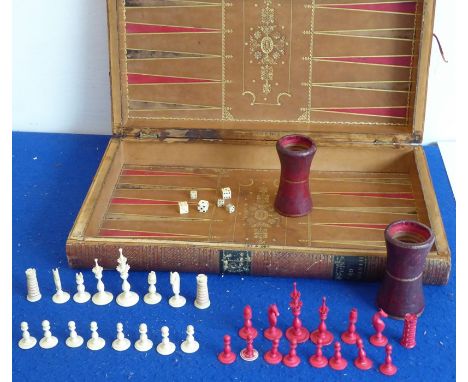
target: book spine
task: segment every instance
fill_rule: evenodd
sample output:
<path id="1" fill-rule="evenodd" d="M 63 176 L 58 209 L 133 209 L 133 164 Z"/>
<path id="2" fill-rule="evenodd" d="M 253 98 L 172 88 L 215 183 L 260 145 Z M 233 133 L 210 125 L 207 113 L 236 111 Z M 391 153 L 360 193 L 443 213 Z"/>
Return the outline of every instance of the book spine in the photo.
<path id="1" fill-rule="evenodd" d="M 118 249 L 122 248 L 133 270 L 151 270 L 208 273 L 238 274 L 249 275 L 291 277 L 316 278 L 342 280 L 360 280 L 373 281 L 381 279 L 385 270 L 386 258 L 382 256 L 362 256 L 304 253 L 280 251 L 265 249 L 234 250 L 205 247 L 170 246 L 157 246 L 149 244 L 113 244 L 68 240 L 66 249 L 69 266 L 73 268 L 92 268 L 94 264 L 94 258 L 98 259 L 100 265 L 107 269 L 114 269 L 119 253 Z M 447 283 L 450 271 L 450 262 L 446 260 L 430 258 L 426 263 L 423 279 L 425 284 L 440 285 Z"/>

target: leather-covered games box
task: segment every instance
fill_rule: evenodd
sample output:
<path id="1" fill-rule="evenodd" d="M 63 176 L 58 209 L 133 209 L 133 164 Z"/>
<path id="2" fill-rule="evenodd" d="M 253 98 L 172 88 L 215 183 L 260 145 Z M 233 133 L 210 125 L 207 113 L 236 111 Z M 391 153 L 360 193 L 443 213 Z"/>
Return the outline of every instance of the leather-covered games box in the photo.
<path id="1" fill-rule="evenodd" d="M 415 219 L 433 228 L 437 240 L 426 261 L 424 283 L 446 284 L 450 270 L 450 253 L 423 149 L 419 146 L 422 141 L 435 2 L 431 0 L 403 1 L 359 0 L 108 0 L 109 47 L 112 102 L 112 138 L 65 246 L 70 267 L 92 267 L 96 257 L 106 268 L 114 268 L 121 246 L 133 269 L 183 271 L 348 279 L 377 279 L 383 274 L 386 258 L 383 230 L 389 222 L 401 219 Z M 280 163 L 274 146 L 277 139 L 292 132 L 309 136 L 318 144 L 310 175 L 310 188 L 314 205 L 312 213 L 300 218 L 284 217 L 275 212 L 273 204 L 279 181 Z M 235 214 L 215 205 L 221 187 L 231 187 Z M 196 200 L 190 200 L 189 191 L 198 190 L 198 198 L 211 201 L 208 213 L 197 212 Z M 189 201 L 189 214 L 180 215 L 177 201 Z"/>

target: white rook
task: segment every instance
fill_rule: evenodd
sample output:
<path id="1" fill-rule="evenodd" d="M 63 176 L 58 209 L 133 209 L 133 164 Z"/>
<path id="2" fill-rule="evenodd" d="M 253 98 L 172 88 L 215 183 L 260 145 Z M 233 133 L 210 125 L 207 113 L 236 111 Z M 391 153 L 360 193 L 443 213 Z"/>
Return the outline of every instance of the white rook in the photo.
<path id="1" fill-rule="evenodd" d="M 42 296 L 41 295 L 36 275 L 36 270 L 33 268 L 29 268 L 24 272 L 26 273 L 27 285 L 27 300 L 31 302 L 35 302 L 40 300 Z"/>
<path id="2" fill-rule="evenodd" d="M 196 276 L 197 284 L 197 289 L 196 298 L 194 304 L 196 308 L 201 309 L 205 309 L 209 307 L 210 306 L 210 302 L 207 281 L 207 276 L 204 274 L 200 274 Z"/>

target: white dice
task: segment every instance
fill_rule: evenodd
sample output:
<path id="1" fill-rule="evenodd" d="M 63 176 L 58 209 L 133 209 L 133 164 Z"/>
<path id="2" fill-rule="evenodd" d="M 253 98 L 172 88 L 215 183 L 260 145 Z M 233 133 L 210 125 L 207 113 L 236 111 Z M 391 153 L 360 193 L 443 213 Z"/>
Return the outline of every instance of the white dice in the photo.
<path id="1" fill-rule="evenodd" d="M 231 199 L 231 189 L 228 187 L 223 187 L 225 188 L 221 188 L 221 190 L 222 198 L 226 200 L 227 199 Z"/>
<path id="2" fill-rule="evenodd" d="M 209 202 L 205 200 L 200 200 L 198 203 L 198 204 L 197 208 L 199 212 L 206 213 L 208 211 L 209 207 Z"/>
<path id="3" fill-rule="evenodd" d="M 225 203 L 224 199 L 221 198 L 217 200 L 217 206 L 219 207 L 223 207 Z"/>
<path id="4" fill-rule="evenodd" d="M 186 214 L 190 211 L 189 210 L 188 202 L 184 201 L 180 201 L 179 203 L 178 201 L 179 209 L 179 213 L 182 214 Z"/>
<path id="5" fill-rule="evenodd" d="M 192 200 L 196 200 L 198 196 L 197 194 L 197 190 L 191 190 L 190 193 L 190 199 Z"/>
<path id="6" fill-rule="evenodd" d="M 234 205 L 229 203 L 230 204 L 225 205 L 227 206 L 225 207 L 227 212 L 231 214 L 235 212 L 235 207 Z"/>

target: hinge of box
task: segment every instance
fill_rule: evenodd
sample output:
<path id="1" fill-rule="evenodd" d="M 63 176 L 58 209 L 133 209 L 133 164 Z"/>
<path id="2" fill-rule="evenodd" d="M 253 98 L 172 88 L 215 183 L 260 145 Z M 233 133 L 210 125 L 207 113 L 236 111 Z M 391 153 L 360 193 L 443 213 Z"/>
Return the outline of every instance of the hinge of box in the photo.
<path id="1" fill-rule="evenodd" d="M 373 143 L 375 144 L 382 145 L 390 145 L 396 148 L 398 148 L 402 146 L 418 146 L 420 145 L 422 141 L 422 137 L 420 134 L 414 133 L 408 138 L 406 139 L 398 139 L 397 137 L 393 137 L 392 141 L 391 142 L 387 141 L 383 141 L 378 139 L 375 139 Z"/>

